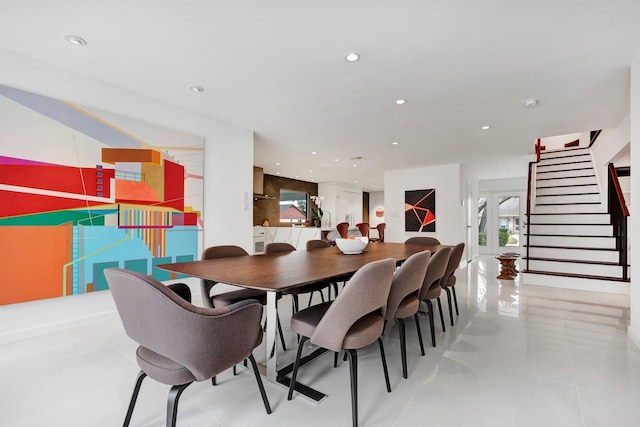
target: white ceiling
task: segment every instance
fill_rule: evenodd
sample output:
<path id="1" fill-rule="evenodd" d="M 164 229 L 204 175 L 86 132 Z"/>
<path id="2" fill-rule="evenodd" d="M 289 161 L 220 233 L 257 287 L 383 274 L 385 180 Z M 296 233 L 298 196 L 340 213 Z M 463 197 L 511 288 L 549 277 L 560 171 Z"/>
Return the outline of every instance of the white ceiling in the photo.
<path id="1" fill-rule="evenodd" d="M 383 189 L 383 171 L 445 163 L 464 163 L 482 179 L 524 176 L 535 138 L 618 126 L 629 112 L 629 65 L 640 48 L 640 0 L 433 0 L 399 1 L 207 0 L 0 0 L 0 47 L 245 127 L 255 131 L 255 164 L 264 167 L 265 172 L 305 180 L 355 182 L 371 191 Z M 85 47 L 72 46 L 63 39 L 66 34 L 76 34 L 88 40 Z M 361 61 L 347 64 L 343 56 L 353 50 L 361 54 Z M 525 108 L 523 102 L 531 97 L 541 100 L 537 108 Z M 189 91 L 191 84 L 205 87 L 203 94 Z M 400 97 L 409 101 L 401 107 L 393 102 Z M 355 162 L 348 158 L 365 157 Z"/>

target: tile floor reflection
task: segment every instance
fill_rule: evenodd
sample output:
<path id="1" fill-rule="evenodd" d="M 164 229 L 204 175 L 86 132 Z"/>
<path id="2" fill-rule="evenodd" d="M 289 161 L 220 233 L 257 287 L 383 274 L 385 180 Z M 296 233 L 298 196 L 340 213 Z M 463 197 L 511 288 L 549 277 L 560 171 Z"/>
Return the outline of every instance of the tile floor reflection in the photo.
<path id="1" fill-rule="evenodd" d="M 498 262 L 492 257 L 482 257 L 458 272 L 457 294 L 461 310 L 455 325 L 444 332 L 436 321 L 437 348 L 427 347 L 427 356 L 420 357 L 415 328 L 409 321 L 407 331 L 409 378 L 402 380 L 397 328 L 389 324 L 384 336 L 393 392 L 386 392 L 376 345 L 360 353 L 360 425 L 381 427 L 415 425 L 446 426 L 638 426 L 640 418 L 640 353 L 626 337 L 629 314 L 629 297 L 522 285 L 519 281 L 498 281 Z M 117 317 L 103 314 L 114 307 L 106 298 L 101 316 L 89 318 L 83 326 L 56 327 L 52 332 L 0 345 L 0 424 L 6 427 L 29 426 L 116 426 L 122 423 L 138 367 L 134 358 L 135 345 L 127 338 Z M 178 416 L 178 426 L 349 426 L 351 421 L 348 365 L 344 363 L 334 370 L 330 353 L 301 369 L 299 379 L 330 395 L 318 405 L 298 396 L 288 403 L 285 391 L 279 385 L 264 383 L 275 413 L 265 414 L 251 371 L 243 369 L 234 377 L 230 371 L 220 374 L 217 388 L 206 382 L 191 385 L 182 396 Z M 148 379 L 143 385 L 131 426 L 163 426 L 168 387 Z M 286 327 L 290 310 L 288 298 L 284 298 L 280 310 L 289 346 L 293 347 L 296 339 Z M 421 317 L 423 333 L 428 342 L 428 318 Z M 4 327 L 11 322 L 5 309 Z M 47 304 L 40 304 L 39 309 L 48 310 Z"/>

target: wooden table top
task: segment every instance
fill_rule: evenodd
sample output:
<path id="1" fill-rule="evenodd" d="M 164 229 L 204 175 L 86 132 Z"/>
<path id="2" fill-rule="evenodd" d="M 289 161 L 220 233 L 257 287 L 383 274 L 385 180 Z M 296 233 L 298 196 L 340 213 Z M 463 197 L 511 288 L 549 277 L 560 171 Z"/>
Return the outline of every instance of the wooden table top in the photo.
<path id="1" fill-rule="evenodd" d="M 310 251 L 302 250 L 292 252 L 224 258 L 158 265 L 162 269 L 204 279 L 236 285 L 243 287 L 268 291 L 282 291 L 311 283 L 317 282 L 352 273 L 369 262 L 393 257 L 396 262 L 405 260 L 413 254 L 425 250 L 436 251 L 440 246 L 428 246 L 399 243 L 370 243 L 362 254 L 343 254 L 335 247 L 314 249 Z"/>

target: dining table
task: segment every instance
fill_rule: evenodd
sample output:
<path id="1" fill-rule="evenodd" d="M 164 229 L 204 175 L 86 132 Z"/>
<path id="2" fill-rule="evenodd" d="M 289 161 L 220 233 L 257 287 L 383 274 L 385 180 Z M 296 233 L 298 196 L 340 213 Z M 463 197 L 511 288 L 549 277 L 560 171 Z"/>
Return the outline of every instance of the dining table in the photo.
<path id="1" fill-rule="evenodd" d="M 382 259 L 393 258 L 398 265 L 415 253 L 426 250 L 434 252 L 442 245 L 429 246 L 400 243 L 369 243 L 361 254 L 344 254 L 336 247 L 332 247 L 277 253 L 222 258 L 157 265 L 161 269 L 190 276 L 245 288 L 261 290 L 266 292 L 266 361 L 263 365 L 261 371 L 269 380 L 288 386 L 290 380 L 286 375 L 291 372 L 292 363 L 278 369 L 277 361 L 278 351 L 276 344 L 277 340 L 277 296 L 281 292 L 309 284 L 347 277 L 368 263 Z M 313 400 L 321 401 L 326 395 L 303 384 L 297 384 L 296 389 Z M 315 349 L 303 362 L 313 359 L 325 350 Z"/>

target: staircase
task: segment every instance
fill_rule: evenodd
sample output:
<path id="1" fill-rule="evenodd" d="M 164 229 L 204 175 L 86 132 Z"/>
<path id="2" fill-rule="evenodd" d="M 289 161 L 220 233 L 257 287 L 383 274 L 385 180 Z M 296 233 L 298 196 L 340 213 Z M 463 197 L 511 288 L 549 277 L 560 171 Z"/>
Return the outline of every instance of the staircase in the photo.
<path id="1" fill-rule="evenodd" d="M 629 279 L 625 276 L 610 214 L 608 213 L 606 200 L 602 200 L 589 148 L 572 148 L 554 151 L 542 152 L 535 173 L 535 196 L 531 201 L 531 211 L 529 215 L 527 241 L 525 245 L 528 254 L 524 259 L 525 269 L 522 283 L 606 292 L 629 293 Z"/>

